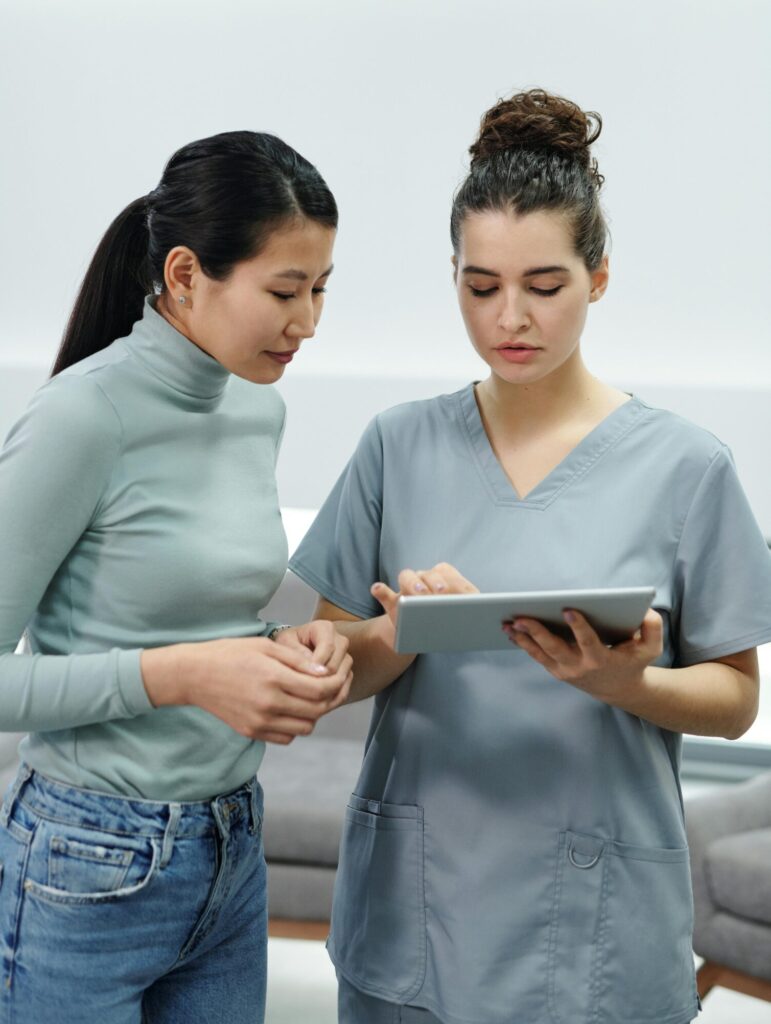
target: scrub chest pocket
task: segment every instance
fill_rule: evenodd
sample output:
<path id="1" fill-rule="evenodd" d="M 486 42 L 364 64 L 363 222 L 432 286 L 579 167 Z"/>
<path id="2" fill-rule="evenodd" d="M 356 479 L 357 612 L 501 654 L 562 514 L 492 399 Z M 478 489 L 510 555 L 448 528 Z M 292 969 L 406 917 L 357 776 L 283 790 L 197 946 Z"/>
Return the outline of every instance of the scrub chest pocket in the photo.
<path id="1" fill-rule="evenodd" d="M 650 848 L 633 846 L 565 830 L 559 836 L 548 950 L 548 1001 L 551 1020 L 556 1024 L 619 1024 L 648 1020 L 653 1024 L 681 1021 L 696 1002 L 695 973 L 691 945 L 693 917 L 688 848 Z M 666 928 L 668 942 L 661 942 L 662 927 Z"/>
<path id="2" fill-rule="evenodd" d="M 348 804 L 341 843 L 337 887 L 329 948 L 334 963 L 345 977 L 366 992 L 391 1002 L 405 1002 L 421 988 L 426 967 L 426 932 L 424 886 L 424 833 L 423 808 L 419 806 L 387 804 L 353 795 Z M 339 947 L 335 941 L 336 933 L 344 938 Z"/>

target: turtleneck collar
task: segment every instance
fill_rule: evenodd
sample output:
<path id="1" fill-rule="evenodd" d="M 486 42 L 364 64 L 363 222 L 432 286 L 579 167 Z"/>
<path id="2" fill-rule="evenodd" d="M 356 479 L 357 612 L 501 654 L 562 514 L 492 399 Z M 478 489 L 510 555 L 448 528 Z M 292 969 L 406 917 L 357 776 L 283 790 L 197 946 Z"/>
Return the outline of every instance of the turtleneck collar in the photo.
<path id="1" fill-rule="evenodd" d="M 156 295 L 148 295 L 145 299 L 142 319 L 134 324 L 131 334 L 124 339 L 125 346 L 159 378 L 176 390 L 189 396 L 204 399 L 212 399 L 221 396 L 230 376 L 229 371 L 178 331 L 155 308 Z"/>

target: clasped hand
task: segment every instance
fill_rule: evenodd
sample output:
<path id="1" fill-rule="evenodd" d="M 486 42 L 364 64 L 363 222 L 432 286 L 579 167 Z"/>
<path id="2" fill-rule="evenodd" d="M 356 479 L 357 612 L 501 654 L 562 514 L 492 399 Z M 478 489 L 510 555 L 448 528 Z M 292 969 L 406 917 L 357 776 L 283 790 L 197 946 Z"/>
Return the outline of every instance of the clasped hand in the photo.
<path id="1" fill-rule="evenodd" d="M 311 734 L 317 720 L 346 701 L 353 676 L 347 638 L 337 633 L 331 622 L 319 620 L 284 630 L 273 641 L 262 637 L 224 639 L 196 645 L 188 645 L 188 693 L 177 703 L 193 703 L 220 718 L 238 733 L 250 739 L 286 745 L 296 736 Z"/>

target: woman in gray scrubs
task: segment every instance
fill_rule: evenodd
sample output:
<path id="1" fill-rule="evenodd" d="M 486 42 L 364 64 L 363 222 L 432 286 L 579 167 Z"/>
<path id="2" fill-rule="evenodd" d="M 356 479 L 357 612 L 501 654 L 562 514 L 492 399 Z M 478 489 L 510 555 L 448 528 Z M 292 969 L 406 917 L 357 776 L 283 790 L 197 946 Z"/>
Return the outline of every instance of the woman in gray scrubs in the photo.
<path id="1" fill-rule="evenodd" d="M 599 132 L 599 118 L 538 89 L 501 102 L 484 116 L 468 177 L 455 196 L 451 225 L 457 295 L 471 341 L 491 370 L 486 380 L 451 394 L 394 408 L 374 419 L 290 566 L 322 595 L 319 610 L 350 637 L 356 673 L 351 699 L 377 694 L 361 775 L 347 810 L 329 946 L 340 980 L 340 1020 L 343 1024 L 408 1021 L 454 1024 L 684 1024 L 698 1013 L 691 944 L 691 894 L 679 774 L 681 732 L 736 738 L 749 727 L 757 710 L 757 644 L 771 641 L 771 560 L 724 445 L 705 430 L 596 380 L 583 364 L 580 341 L 588 305 L 602 297 L 607 284 L 606 229 L 598 198 L 602 180 L 589 148 Z M 511 625 L 512 650 L 407 656 L 392 651 L 394 607 L 398 593 L 619 587 L 655 584 L 656 602 L 634 640 L 605 649 L 581 615 L 568 613 L 577 642 L 567 644 L 531 620 Z"/>

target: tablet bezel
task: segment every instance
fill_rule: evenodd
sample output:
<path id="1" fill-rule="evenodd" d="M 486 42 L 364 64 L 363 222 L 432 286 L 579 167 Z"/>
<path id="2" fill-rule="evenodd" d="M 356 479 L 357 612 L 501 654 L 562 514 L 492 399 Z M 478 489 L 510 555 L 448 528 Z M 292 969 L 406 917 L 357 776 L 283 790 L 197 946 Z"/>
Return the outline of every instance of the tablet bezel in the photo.
<path id="1" fill-rule="evenodd" d="M 630 638 L 639 627 L 655 596 L 655 587 L 640 587 L 444 595 L 406 596 L 400 598 L 394 649 L 400 653 L 426 653 L 448 651 L 494 650 L 518 650 L 501 627 L 502 622 L 518 616 L 537 619 L 564 638 L 572 641 L 573 635 L 563 616 L 564 609 L 575 609 L 585 615 L 606 644 L 616 644 Z"/>

